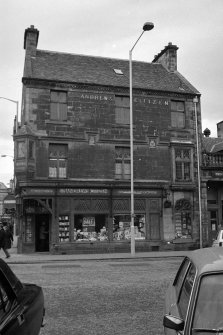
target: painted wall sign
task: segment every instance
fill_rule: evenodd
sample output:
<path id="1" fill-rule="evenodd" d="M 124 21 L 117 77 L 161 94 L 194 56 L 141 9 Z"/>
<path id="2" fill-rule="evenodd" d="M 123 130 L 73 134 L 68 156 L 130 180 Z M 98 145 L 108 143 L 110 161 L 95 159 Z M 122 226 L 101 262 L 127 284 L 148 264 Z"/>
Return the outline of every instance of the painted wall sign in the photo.
<path id="1" fill-rule="evenodd" d="M 168 108 L 169 104 L 169 100 L 165 99 L 154 98 L 152 97 L 135 97 L 134 96 L 133 101 L 136 103 L 148 105 L 154 105 L 163 106 L 167 106 Z"/>
<path id="2" fill-rule="evenodd" d="M 72 91 L 72 96 L 80 98 L 82 100 L 87 100 L 102 101 L 106 102 L 109 101 L 109 102 L 114 100 L 114 96 L 112 95 L 100 93 L 93 93 L 83 92 L 74 91 L 73 93 Z"/>

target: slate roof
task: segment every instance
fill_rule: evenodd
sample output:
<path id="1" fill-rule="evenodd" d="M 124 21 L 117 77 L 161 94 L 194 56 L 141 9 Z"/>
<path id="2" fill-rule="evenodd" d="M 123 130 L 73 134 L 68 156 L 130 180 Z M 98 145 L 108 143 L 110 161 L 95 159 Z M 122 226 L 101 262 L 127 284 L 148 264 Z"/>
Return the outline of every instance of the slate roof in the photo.
<path id="1" fill-rule="evenodd" d="M 27 75 L 25 72 L 23 77 L 38 79 L 77 83 L 90 84 L 118 87 L 129 87 L 129 60 L 116 59 L 110 58 L 92 56 L 75 54 L 55 52 L 39 50 L 37 48 L 36 57 L 31 57 L 31 74 Z M 133 61 L 133 88 L 146 89 L 181 93 L 200 94 L 179 72 L 169 72 L 162 64 Z M 116 74 L 113 69 L 122 69 L 123 75 Z"/>
<path id="2" fill-rule="evenodd" d="M 223 138 L 207 137 L 203 137 L 202 141 L 203 143 L 203 149 L 208 153 L 212 153 L 212 154 L 216 153 L 220 151 L 223 151 Z"/>

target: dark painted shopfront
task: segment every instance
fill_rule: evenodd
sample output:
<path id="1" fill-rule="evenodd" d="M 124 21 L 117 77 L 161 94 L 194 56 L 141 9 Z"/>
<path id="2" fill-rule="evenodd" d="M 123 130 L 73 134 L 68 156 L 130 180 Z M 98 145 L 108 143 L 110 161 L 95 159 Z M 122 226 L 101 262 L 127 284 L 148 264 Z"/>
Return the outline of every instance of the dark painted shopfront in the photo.
<path id="1" fill-rule="evenodd" d="M 47 251 L 63 253 L 91 251 L 96 252 L 129 251 L 130 245 L 130 225 L 131 221 L 130 212 L 130 190 L 124 189 L 60 188 L 56 190 L 48 190 L 48 196 L 44 200 L 41 195 L 41 190 L 36 189 L 35 192 L 27 190 L 23 209 L 24 218 L 21 222 L 22 240 L 20 244 L 21 252 L 42 252 Z M 163 238 L 162 215 L 162 197 L 163 191 L 160 189 L 135 189 L 135 231 L 136 249 L 139 250 L 159 249 Z"/>

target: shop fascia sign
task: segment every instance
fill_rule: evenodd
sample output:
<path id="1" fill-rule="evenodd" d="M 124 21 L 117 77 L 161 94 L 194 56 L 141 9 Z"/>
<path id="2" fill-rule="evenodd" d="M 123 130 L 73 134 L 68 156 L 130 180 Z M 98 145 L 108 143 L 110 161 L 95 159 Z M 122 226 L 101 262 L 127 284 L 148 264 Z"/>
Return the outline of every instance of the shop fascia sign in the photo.
<path id="1" fill-rule="evenodd" d="M 213 173 L 212 171 L 212 176 L 218 178 L 223 178 L 223 171 L 214 171 Z"/>
<path id="2" fill-rule="evenodd" d="M 139 195 L 156 196 L 161 196 L 161 191 L 159 190 L 134 190 L 134 195 Z M 116 190 L 115 189 L 114 194 L 119 195 L 129 195 L 131 194 L 131 190 Z"/>
<path id="3" fill-rule="evenodd" d="M 77 189 L 69 188 L 62 188 L 64 189 L 59 189 L 59 194 L 84 194 L 91 195 L 104 194 L 108 194 L 108 190 L 106 189 L 95 189 L 81 188 Z"/>

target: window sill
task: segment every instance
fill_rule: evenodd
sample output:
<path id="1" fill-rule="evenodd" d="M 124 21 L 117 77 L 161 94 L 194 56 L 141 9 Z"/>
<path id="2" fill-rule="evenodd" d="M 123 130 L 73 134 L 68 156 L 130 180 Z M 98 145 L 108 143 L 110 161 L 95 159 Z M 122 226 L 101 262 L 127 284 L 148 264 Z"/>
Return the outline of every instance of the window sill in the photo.
<path id="1" fill-rule="evenodd" d="M 112 128 L 124 128 L 129 129 L 130 128 L 130 124 L 114 124 L 113 123 Z M 133 126 L 134 130 L 136 127 L 134 124 Z"/>
<path id="2" fill-rule="evenodd" d="M 57 124 L 62 125 L 60 124 L 68 125 L 72 125 L 72 122 L 68 120 L 67 121 L 53 120 L 46 120 L 45 123 L 48 124 Z"/>

